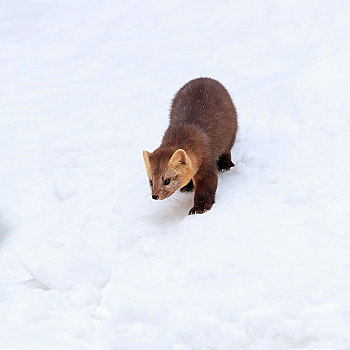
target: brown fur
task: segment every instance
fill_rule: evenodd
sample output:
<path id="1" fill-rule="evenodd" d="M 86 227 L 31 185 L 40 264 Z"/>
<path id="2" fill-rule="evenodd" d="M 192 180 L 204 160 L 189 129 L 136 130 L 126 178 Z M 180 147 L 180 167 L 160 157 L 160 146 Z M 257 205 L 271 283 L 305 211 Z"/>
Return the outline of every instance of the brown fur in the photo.
<path id="1" fill-rule="evenodd" d="M 217 185 L 217 172 L 230 169 L 234 165 L 231 161 L 230 152 L 235 140 L 238 125 L 236 110 L 229 94 L 222 84 L 211 78 L 198 78 L 189 82 L 180 89 L 173 99 L 170 115 L 170 124 L 163 137 L 161 145 L 153 153 L 143 152 L 147 173 L 149 177 L 152 191 L 152 196 L 156 199 L 164 199 L 173 194 L 176 190 L 189 191 L 195 188 L 194 205 L 188 214 L 202 213 L 211 208 L 215 201 L 215 196 Z M 171 180 L 169 184 L 163 183 L 167 179 Z"/>

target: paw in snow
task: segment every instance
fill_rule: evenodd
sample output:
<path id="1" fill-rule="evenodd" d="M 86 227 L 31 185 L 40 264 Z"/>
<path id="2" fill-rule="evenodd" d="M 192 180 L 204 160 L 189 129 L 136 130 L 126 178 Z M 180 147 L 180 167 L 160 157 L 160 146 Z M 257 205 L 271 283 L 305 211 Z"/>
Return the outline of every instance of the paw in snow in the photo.
<path id="1" fill-rule="evenodd" d="M 59 235 L 52 240 L 21 255 L 20 260 L 25 269 L 29 271 L 33 278 L 50 289 L 57 289 L 63 291 L 72 289 L 84 283 L 88 283 L 98 288 L 103 287 L 109 280 L 111 271 L 109 265 L 105 262 L 93 251 L 86 245 L 84 241 L 73 236 Z"/>

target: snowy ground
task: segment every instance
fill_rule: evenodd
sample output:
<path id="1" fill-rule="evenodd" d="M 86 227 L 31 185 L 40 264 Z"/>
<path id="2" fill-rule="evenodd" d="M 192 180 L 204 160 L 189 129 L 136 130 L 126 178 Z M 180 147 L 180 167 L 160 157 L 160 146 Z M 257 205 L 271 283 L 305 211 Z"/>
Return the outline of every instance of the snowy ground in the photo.
<path id="1" fill-rule="evenodd" d="M 220 2 L 157 1 L 152 4 L 140 1 L 1 1 L 0 7 L 0 349 L 13 350 L 267 350 L 296 349 L 319 350 L 350 349 L 350 24 L 350 5 L 348 1 L 224 1 Z M 167 117 L 172 96 L 187 81 L 200 75 L 219 79 L 230 92 L 237 106 L 240 122 L 238 140 L 231 155 L 237 167 L 220 176 L 216 205 L 205 215 L 187 216 L 193 194 L 178 194 L 166 201 L 151 201 L 141 150 L 157 148 L 168 122 Z"/>

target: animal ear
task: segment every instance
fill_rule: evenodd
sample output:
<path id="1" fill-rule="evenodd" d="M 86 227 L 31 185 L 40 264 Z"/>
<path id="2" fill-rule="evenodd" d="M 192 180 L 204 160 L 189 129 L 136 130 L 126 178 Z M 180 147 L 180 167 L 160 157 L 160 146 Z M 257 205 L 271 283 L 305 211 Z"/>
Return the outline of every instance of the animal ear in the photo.
<path id="1" fill-rule="evenodd" d="M 148 172 L 151 167 L 150 161 L 149 157 L 150 158 L 151 153 L 147 152 L 148 151 L 143 150 L 143 156 L 147 172 Z"/>
<path id="2" fill-rule="evenodd" d="M 177 150 L 176 150 L 169 161 L 169 165 L 175 166 L 179 165 L 183 165 L 187 166 L 191 165 L 191 163 L 190 159 L 187 154 L 183 149 L 179 149 Z"/>

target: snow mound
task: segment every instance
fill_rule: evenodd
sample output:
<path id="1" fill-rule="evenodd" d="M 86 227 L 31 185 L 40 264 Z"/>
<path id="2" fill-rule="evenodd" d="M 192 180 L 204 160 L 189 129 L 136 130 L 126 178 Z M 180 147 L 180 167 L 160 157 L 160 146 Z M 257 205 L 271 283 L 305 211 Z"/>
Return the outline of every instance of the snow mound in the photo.
<path id="1" fill-rule="evenodd" d="M 111 270 L 109 265 L 104 261 L 81 240 L 73 236 L 61 235 L 56 237 L 50 242 L 41 246 L 26 252 L 20 256 L 20 260 L 25 269 L 32 275 L 34 279 L 51 289 L 56 289 L 62 291 L 71 290 L 82 284 L 88 283 L 98 288 L 102 287 L 109 281 Z"/>
<path id="2" fill-rule="evenodd" d="M 101 291 L 97 287 L 90 284 L 84 283 L 75 288 L 72 291 L 69 297 L 69 299 L 72 305 L 80 307 L 87 305 L 95 304 L 99 304 L 101 300 Z"/>

